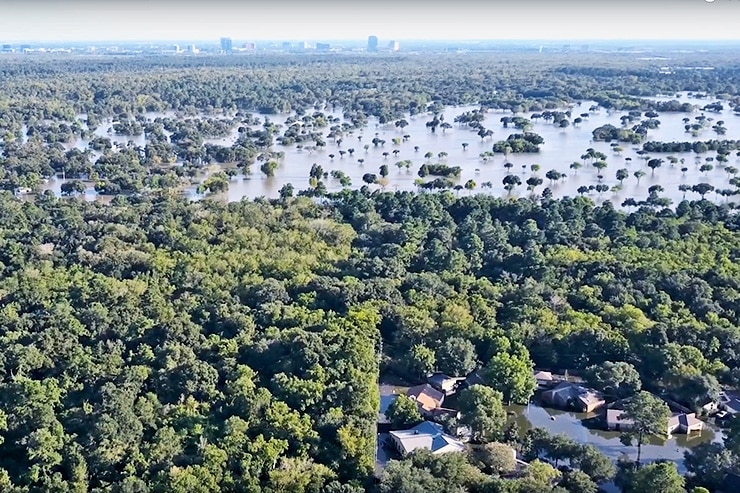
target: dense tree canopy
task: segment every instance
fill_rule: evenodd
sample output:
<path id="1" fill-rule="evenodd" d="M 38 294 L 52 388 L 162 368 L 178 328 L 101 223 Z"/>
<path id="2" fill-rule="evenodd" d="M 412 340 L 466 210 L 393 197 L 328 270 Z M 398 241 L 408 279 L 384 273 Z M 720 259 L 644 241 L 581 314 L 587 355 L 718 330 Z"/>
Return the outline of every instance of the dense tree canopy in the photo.
<path id="1" fill-rule="evenodd" d="M 330 205 L 319 205 L 306 198 L 224 204 L 158 197 L 118 200 L 108 206 L 42 195 L 34 202 L 22 202 L 7 195 L 0 197 L 3 236 L 1 325 L 4 429 L 0 465 L 18 487 L 84 483 L 92 489 L 135 481 L 164 485 L 183 480 L 162 465 L 177 465 L 179 473 L 217 481 L 270 483 L 298 473 L 331 480 L 359 479 L 371 467 L 377 399 L 378 327 L 388 365 L 405 372 L 409 352 L 428 359 L 453 337 L 473 343 L 477 358 L 501 373 L 488 384 L 510 392 L 520 386 L 516 360 L 530 357 L 541 366 L 578 368 L 631 359 L 645 380 L 657 387 L 678 388 L 693 374 L 711 374 L 726 380 L 738 365 L 737 315 L 735 311 L 738 219 L 725 208 L 705 202 L 683 203 L 671 214 L 642 210 L 628 215 L 605 205 L 597 208 L 586 198 L 540 201 L 400 193 L 347 192 L 334 196 Z M 247 477 L 239 474 L 261 454 L 272 457 Z"/>
<path id="2" fill-rule="evenodd" d="M 332 142 L 339 149 L 346 131 L 365 125 L 370 115 L 403 129 L 406 117 L 429 113 L 429 131 L 452 127 L 439 116 L 445 105 L 478 104 L 482 108 L 455 121 L 488 140 L 493 132 L 480 126 L 480 110 L 500 110 L 514 114 L 501 122 L 521 131 L 491 143 L 492 153 L 536 153 L 543 140 L 520 113 L 530 112 L 564 129 L 577 120 L 557 109 L 590 98 L 606 109 L 627 111 L 624 128 L 601 127 L 593 139 L 642 142 L 647 128 L 658 126 L 657 112 L 690 112 L 694 108 L 642 98 L 681 90 L 721 92 L 738 108 L 737 70 L 720 55 L 681 55 L 686 64 L 718 61 L 716 70 L 660 74 L 660 61 L 636 60 L 629 54 L 609 59 L 472 54 L 434 57 L 283 56 L 227 57 L 8 57 L 0 67 L 0 254 L 0 488 L 4 491 L 174 492 L 267 491 L 358 493 L 372 487 L 380 373 L 418 383 L 434 370 L 462 377 L 476 369 L 483 382 L 460 395 L 461 417 L 481 443 L 507 439 L 502 402 L 527 403 L 535 390 L 533 367 L 579 371 L 604 391 L 626 398 L 641 389 L 665 392 L 691 407 L 717 395 L 719 384 L 740 384 L 740 219 L 734 206 L 702 200 L 715 187 L 704 182 L 690 187 L 703 198 L 671 207 L 655 199 L 628 213 L 583 197 L 552 200 L 551 192 L 522 200 L 470 194 L 476 181 L 458 185 L 462 198 L 448 191 L 461 168 L 429 161 L 418 171 L 435 179 L 419 186 L 440 193 L 386 193 L 388 164 L 365 172 L 363 188 L 328 194 L 324 181 L 330 176 L 349 186 L 347 175 L 313 165 L 310 191 L 283 184 L 279 199 L 224 203 L 206 198 L 196 204 L 178 196 L 181 185 L 201 175 L 200 193 L 224 194 L 235 172 L 257 165 L 267 181 L 281 164 L 279 146 L 295 145 L 309 153 Z M 517 445 L 533 462 L 512 481 L 498 476 L 511 469 L 492 445 L 483 456 L 414 454 L 407 460 L 391 462 L 380 480 L 379 491 L 587 492 L 615 475 L 610 463 L 594 450 L 537 431 Z M 740 456 L 739 433 L 731 432 L 724 450 L 700 449 L 687 462 L 692 485 L 713 487 Z M 629 476 L 634 491 L 669 491 L 684 485 L 671 466 L 656 463 Z M 717 151 L 720 163 L 738 146 L 734 141 L 705 140 L 688 143 L 644 142 L 646 152 Z M 637 441 L 654 432 L 665 410 L 637 393 L 626 410 L 639 423 Z M 48 192 L 16 199 L 10 191 L 35 186 L 57 173 L 69 178 L 59 198 Z M 399 398 L 391 412 L 397 425 L 409 425 L 421 419 L 409 398 Z M 147 136 L 147 145 L 119 144 L 94 132 L 106 120 L 114 132 L 128 137 Z M 86 180 L 99 192 L 117 196 L 108 204 L 83 202 Z M 526 182 L 533 190 L 543 182 L 508 173 L 504 183 L 510 191 Z M 251 115 L 256 111 L 268 114 L 293 111 L 284 125 Z M 603 171 L 607 156 L 588 151 L 583 159 Z M 235 132 L 235 143 L 227 147 L 208 141 Z M 555 169 L 544 174 L 552 185 L 564 177 Z M 357 148 L 387 144 L 378 136 Z M 344 123 L 329 115 L 334 108 L 344 111 Z M 70 146 L 84 135 L 90 148 Z M 346 145 L 332 159 L 356 152 Z M 702 462 L 700 453 L 717 453 L 713 461 Z"/>

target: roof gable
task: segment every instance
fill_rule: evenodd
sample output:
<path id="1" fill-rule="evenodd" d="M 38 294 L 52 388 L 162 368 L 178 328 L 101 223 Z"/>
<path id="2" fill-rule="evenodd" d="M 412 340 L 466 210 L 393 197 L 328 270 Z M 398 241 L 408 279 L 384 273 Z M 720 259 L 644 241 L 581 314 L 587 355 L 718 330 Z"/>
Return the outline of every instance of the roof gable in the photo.
<path id="1" fill-rule="evenodd" d="M 452 451 L 460 451 L 465 449 L 465 445 L 461 441 L 450 435 L 445 434 L 442 425 L 429 421 L 425 421 L 408 430 L 391 431 L 390 434 L 396 438 L 406 454 L 420 448 L 426 448 L 433 452 Z"/>
<path id="2" fill-rule="evenodd" d="M 406 394 L 409 397 L 413 399 L 425 410 L 430 411 L 441 406 L 444 400 L 444 394 L 441 392 L 435 389 L 429 384 L 424 384 L 409 388 Z"/>

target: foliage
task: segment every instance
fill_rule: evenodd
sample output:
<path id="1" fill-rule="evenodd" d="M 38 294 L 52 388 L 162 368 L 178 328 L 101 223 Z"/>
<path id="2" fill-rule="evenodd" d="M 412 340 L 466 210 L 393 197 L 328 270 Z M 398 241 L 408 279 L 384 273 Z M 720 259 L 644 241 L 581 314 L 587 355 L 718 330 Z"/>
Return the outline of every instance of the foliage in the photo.
<path id="1" fill-rule="evenodd" d="M 624 493 L 679 493 L 684 492 L 685 479 L 678 472 L 674 463 L 670 462 L 658 462 L 643 467 L 635 471 L 632 476 L 630 486 Z"/>
<path id="2" fill-rule="evenodd" d="M 458 403 L 461 410 L 460 423 L 469 426 L 474 440 L 483 443 L 492 442 L 501 438 L 501 433 L 506 421 L 506 413 L 503 407 L 502 394 L 488 387 L 481 385 L 474 385 L 461 392 Z"/>
<path id="3" fill-rule="evenodd" d="M 507 352 L 500 352 L 491 358 L 484 371 L 484 378 L 487 384 L 502 393 L 504 401 L 508 403 L 514 402 L 521 404 L 526 404 L 534 393 L 537 385 L 533 375 L 533 365 L 526 350 L 523 346 L 517 345 L 515 350 L 511 354 Z"/>
<path id="4" fill-rule="evenodd" d="M 411 427 L 419 423 L 423 420 L 416 402 L 405 395 L 398 395 L 389 406 L 386 412 L 386 416 L 390 419 L 394 427 L 402 429 Z"/>
<path id="5" fill-rule="evenodd" d="M 688 480 L 689 484 L 706 487 L 714 491 L 720 489 L 727 473 L 738 465 L 738 459 L 731 451 L 726 449 L 720 443 L 703 443 L 691 449 L 684 454 L 684 464 L 688 472 Z"/>
<path id="6" fill-rule="evenodd" d="M 500 443 L 493 442 L 473 448 L 471 452 L 471 462 L 483 471 L 487 473 L 500 475 L 509 473 L 514 471 L 516 467 L 516 459 L 513 450 L 510 446 Z"/>
<path id="7" fill-rule="evenodd" d="M 521 134 L 512 134 L 508 136 L 506 140 L 497 142 L 493 146 L 493 153 L 536 153 L 540 151 L 539 146 L 544 143 L 544 139 L 539 135 L 533 132 L 526 132 Z"/>
<path id="8" fill-rule="evenodd" d="M 620 438 L 628 445 L 635 441 L 638 449 L 636 463 L 640 463 L 640 457 L 641 447 L 645 438 L 652 435 L 662 436 L 667 434 L 667 421 L 671 414 L 670 410 L 665 402 L 649 393 L 650 392 L 640 391 L 625 402 L 624 407 L 624 412 L 621 419 L 631 420 L 632 424 L 627 432 L 623 433 Z"/>
<path id="9" fill-rule="evenodd" d="M 124 488 L 136 481 L 155 489 L 176 490 L 190 483 L 206 489 L 214 483 L 236 489 L 269 488 L 313 491 L 335 478 L 344 481 L 364 480 L 372 469 L 378 400 L 376 355 L 378 314 L 374 308 L 357 305 L 341 314 L 320 308 L 308 299 L 291 298 L 286 289 L 304 285 L 331 262 L 348 256 L 353 234 L 328 220 L 310 202 L 296 201 L 292 220 L 282 217 L 281 209 L 263 203 L 220 205 L 207 201 L 199 205 L 164 198 L 156 202 L 126 202 L 104 206 L 44 197 L 20 210 L 15 199 L 3 195 L 0 200 L 4 218 L 35 212 L 36 221 L 59 215 L 43 235 L 31 244 L 27 235 L 12 241 L 20 254 L 14 262 L 5 256 L 0 339 L 3 354 L 0 393 L 3 422 L 0 466 L 21 491 L 71 487 L 95 489 Z M 2 226 L 9 232 L 21 223 L 18 216 Z M 38 239 L 53 246 L 43 254 L 36 246 Z"/>
<path id="10" fill-rule="evenodd" d="M 603 364 L 590 366 L 586 369 L 585 378 L 590 385 L 597 389 L 621 399 L 635 394 L 641 389 L 642 385 L 639 374 L 633 365 L 625 362 L 617 362 L 605 361 Z"/>
<path id="11" fill-rule="evenodd" d="M 457 337 L 453 337 L 446 340 L 435 352 L 437 365 L 437 369 L 441 372 L 453 377 L 461 376 L 465 376 L 476 368 L 477 360 L 477 356 L 474 345 L 469 340 Z"/>

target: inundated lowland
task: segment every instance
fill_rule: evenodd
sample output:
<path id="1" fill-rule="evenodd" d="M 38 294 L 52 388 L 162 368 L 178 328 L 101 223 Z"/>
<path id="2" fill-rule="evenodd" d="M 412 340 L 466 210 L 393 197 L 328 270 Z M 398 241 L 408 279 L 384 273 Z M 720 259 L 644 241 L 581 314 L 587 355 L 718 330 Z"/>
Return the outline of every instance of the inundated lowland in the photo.
<path id="1" fill-rule="evenodd" d="M 118 492 L 475 493 L 722 492 L 740 482 L 740 262 L 740 66 L 734 53 L 710 50 L 645 56 L 633 53 L 531 53 L 255 54 L 247 56 L 3 56 L 0 70 L 0 492 Z"/>

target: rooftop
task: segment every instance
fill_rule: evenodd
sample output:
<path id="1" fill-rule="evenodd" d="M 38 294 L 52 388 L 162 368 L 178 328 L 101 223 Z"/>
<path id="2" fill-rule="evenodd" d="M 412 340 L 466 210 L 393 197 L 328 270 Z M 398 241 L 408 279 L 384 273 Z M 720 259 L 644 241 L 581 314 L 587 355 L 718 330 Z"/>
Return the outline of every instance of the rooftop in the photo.
<path id="1" fill-rule="evenodd" d="M 445 396 L 443 393 L 435 389 L 430 384 L 424 384 L 409 388 L 406 394 L 409 397 L 415 400 L 424 411 L 431 411 L 441 406 Z"/>
<path id="2" fill-rule="evenodd" d="M 395 438 L 400 445 L 404 454 L 409 453 L 417 449 L 427 449 L 432 451 L 432 453 L 440 453 L 460 451 L 464 451 L 465 447 L 464 443 L 452 436 L 445 434 L 442 425 L 428 421 L 426 421 L 408 430 L 391 431 L 390 435 Z"/>
<path id="3" fill-rule="evenodd" d="M 552 381 L 554 378 L 552 373 L 547 371 L 539 371 L 534 374 L 535 379 L 545 381 Z"/>

